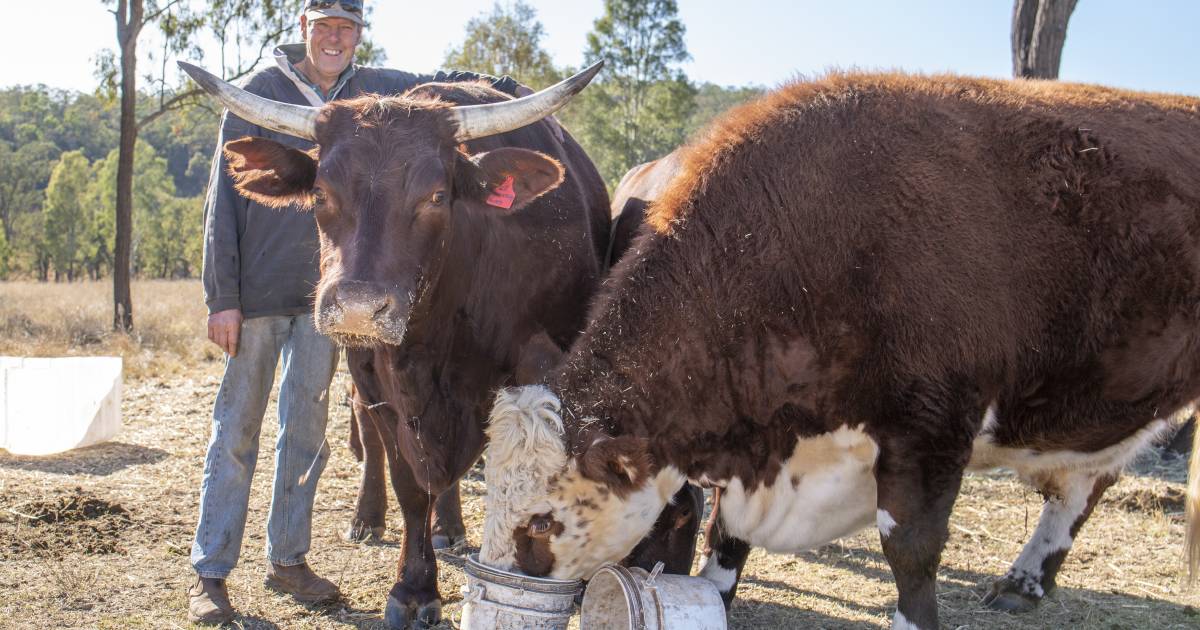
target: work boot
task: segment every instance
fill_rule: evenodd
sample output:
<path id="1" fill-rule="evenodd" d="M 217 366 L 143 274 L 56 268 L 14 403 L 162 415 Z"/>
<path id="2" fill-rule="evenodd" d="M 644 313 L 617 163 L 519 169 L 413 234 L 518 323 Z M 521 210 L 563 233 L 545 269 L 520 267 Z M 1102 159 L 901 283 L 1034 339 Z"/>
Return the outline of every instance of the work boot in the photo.
<path id="1" fill-rule="evenodd" d="M 271 562 L 268 566 L 266 577 L 264 583 L 268 588 L 292 595 L 299 602 L 311 604 L 329 602 L 337 599 L 341 596 L 338 587 L 330 581 L 318 576 L 304 563 L 291 566 L 282 566 Z"/>
<path id="2" fill-rule="evenodd" d="M 198 577 L 195 583 L 189 590 L 189 605 L 188 620 L 192 623 L 208 625 L 217 625 L 230 622 L 236 614 L 229 600 L 224 579 Z"/>

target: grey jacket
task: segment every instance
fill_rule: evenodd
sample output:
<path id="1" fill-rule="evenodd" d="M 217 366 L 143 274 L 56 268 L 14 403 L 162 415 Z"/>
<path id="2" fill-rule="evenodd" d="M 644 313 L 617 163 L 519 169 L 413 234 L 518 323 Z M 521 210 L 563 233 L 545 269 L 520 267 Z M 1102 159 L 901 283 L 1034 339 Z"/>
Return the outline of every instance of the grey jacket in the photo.
<path id="1" fill-rule="evenodd" d="M 312 213 L 291 208 L 275 209 L 250 201 L 236 192 L 221 148 L 226 142 L 247 136 L 261 136 L 304 151 L 313 147 L 311 142 L 260 128 L 226 111 L 223 117 L 212 166 L 205 208 L 204 251 L 202 276 L 206 303 L 210 313 L 239 308 L 246 318 L 276 315 L 297 315 L 311 310 L 318 277 L 319 248 L 316 224 Z M 499 78 L 466 72 L 419 75 L 390 69 L 357 67 L 342 77 L 345 81 L 333 94 L 333 99 L 351 98 L 365 93 L 398 94 L 425 82 L 488 80 L 500 91 L 513 94 L 519 85 L 509 77 Z M 288 70 L 287 62 L 251 74 L 243 86 L 247 91 L 273 100 L 309 106 L 313 92 L 302 94 L 302 82 Z M 303 44 L 277 47 L 276 56 L 299 64 L 304 54 Z"/>

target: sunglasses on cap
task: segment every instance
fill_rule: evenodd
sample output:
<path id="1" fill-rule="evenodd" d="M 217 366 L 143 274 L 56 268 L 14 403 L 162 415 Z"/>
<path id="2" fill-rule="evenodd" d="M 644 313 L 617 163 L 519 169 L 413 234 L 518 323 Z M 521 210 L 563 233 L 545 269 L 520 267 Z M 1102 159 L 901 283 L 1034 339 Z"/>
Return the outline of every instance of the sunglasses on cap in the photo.
<path id="1" fill-rule="evenodd" d="M 363 4 L 362 0 L 309 0 L 306 4 L 306 10 L 311 9 L 316 9 L 320 10 L 332 8 L 340 3 L 342 9 L 350 13 L 362 14 L 363 10 Z"/>

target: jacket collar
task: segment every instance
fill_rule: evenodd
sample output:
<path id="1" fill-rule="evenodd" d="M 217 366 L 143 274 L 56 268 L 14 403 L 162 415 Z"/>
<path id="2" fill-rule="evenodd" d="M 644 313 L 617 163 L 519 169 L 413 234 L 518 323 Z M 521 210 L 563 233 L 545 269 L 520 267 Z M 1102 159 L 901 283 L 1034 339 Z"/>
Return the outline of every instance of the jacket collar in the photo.
<path id="1" fill-rule="evenodd" d="M 353 62 L 343 71 L 333 89 L 326 95 L 322 94 L 320 88 L 308 80 L 295 66 L 305 58 L 306 52 L 306 47 L 304 43 L 283 44 L 274 49 L 275 62 L 285 76 L 289 78 L 309 103 L 315 107 L 320 107 L 330 101 L 335 100 L 357 70 L 357 66 Z"/>

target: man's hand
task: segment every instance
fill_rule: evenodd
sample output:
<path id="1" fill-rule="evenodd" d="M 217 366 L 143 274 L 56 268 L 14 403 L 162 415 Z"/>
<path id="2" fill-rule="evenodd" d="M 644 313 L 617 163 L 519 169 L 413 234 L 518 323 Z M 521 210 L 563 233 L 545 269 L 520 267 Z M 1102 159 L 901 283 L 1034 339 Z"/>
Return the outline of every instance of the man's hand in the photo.
<path id="1" fill-rule="evenodd" d="M 240 309 L 230 309 L 211 314 L 208 319 L 208 339 L 220 347 L 231 357 L 235 357 L 237 353 L 241 325 L 243 321 L 243 316 Z"/>
<path id="2" fill-rule="evenodd" d="M 564 141 L 564 132 L 562 127 L 558 120 L 555 116 L 551 115 L 544 119 L 549 125 L 557 140 L 561 143 Z M 515 95 L 519 98 L 522 98 L 534 94 L 534 90 L 524 85 L 518 85 L 515 91 Z"/>

